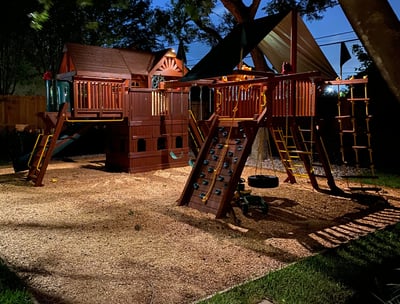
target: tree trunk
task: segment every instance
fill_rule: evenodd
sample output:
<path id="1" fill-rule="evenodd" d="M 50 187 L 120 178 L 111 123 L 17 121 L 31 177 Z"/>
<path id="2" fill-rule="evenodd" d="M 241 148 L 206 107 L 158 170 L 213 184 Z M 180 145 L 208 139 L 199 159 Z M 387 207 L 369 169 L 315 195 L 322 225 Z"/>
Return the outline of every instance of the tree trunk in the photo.
<path id="1" fill-rule="evenodd" d="M 221 0 L 226 9 L 232 14 L 237 22 L 241 23 L 254 20 L 255 16 L 260 4 L 260 0 L 253 0 L 250 6 L 245 6 L 242 0 Z M 255 68 L 255 70 L 260 71 L 272 71 L 268 66 L 263 53 L 256 47 L 251 53 L 252 58 Z"/>
<path id="2" fill-rule="evenodd" d="M 374 62 L 396 98 L 400 103 L 400 70 L 398 66 L 398 57 L 400 53 L 400 23 L 393 10 L 387 0 L 338 0 L 347 18 L 370 56 Z"/>

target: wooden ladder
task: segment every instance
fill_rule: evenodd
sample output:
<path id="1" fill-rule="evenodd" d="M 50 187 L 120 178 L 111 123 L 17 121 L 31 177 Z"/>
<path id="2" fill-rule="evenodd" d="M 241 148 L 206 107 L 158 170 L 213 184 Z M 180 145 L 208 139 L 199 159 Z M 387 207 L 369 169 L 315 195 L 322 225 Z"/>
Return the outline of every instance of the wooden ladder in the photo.
<path id="1" fill-rule="evenodd" d="M 43 186 L 42 182 L 47 169 L 48 165 L 53 153 L 58 138 L 62 130 L 65 121 L 68 104 L 64 103 L 61 107 L 58 113 L 57 119 L 55 120 L 52 119 L 51 115 L 45 113 L 44 118 L 46 122 L 46 127 L 43 133 L 38 135 L 36 142 L 30 156 L 28 163 L 29 170 L 28 174 L 27 179 L 33 181 L 34 186 Z"/>
<path id="2" fill-rule="evenodd" d="M 349 92 L 350 96 L 344 97 L 338 96 L 338 114 L 337 118 L 339 123 L 340 149 L 342 157 L 342 162 L 347 166 L 355 166 L 357 174 L 347 174 L 341 177 L 348 179 L 377 179 L 378 177 L 375 173 L 375 169 L 373 157 L 371 127 L 370 127 L 372 116 L 369 109 L 370 103 L 367 90 L 368 84 L 368 77 L 360 79 L 356 79 L 344 80 L 336 84 L 341 85 L 346 85 L 350 86 Z M 360 187 L 348 187 L 352 190 L 373 191 L 381 191 L 380 187 L 364 187 L 362 183 Z"/>
<path id="3" fill-rule="evenodd" d="M 341 192 L 339 188 L 336 186 L 328 156 L 322 139 L 316 126 L 312 125 L 310 129 L 301 128 L 298 124 L 293 122 L 287 132 L 281 127 L 270 127 L 270 130 L 278 150 L 279 155 L 286 171 L 288 176 L 286 182 L 296 183 L 296 177 L 308 177 L 314 189 L 321 190 L 316 177 L 322 177 L 326 178 L 328 186 L 333 193 Z M 317 175 L 315 169 L 316 166 L 322 167 L 323 175 Z M 316 161 L 318 158 L 318 164 Z"/>
<path id="4" fill-rule="evenodd" d="M 284 182 L 296 183 L 296 176 L 305 176 L 300 172 L 303 165 L 299 163 L 300 157 L 299 152 L 297 148 L 293 137 L 289 129 L 287 131 L 281 127 L 270 127 L 270 132 L 277 148 L 279 156 L 287 174 L 287 178 Z"/>

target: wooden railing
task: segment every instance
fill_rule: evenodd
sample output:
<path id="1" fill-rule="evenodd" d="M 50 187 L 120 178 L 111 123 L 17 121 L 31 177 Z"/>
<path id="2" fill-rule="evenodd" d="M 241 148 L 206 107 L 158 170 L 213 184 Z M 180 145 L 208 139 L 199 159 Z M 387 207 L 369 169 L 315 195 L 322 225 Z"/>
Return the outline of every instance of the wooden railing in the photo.
<path id="1" fill-rule="evenodd" d="M 268 78 L 263 78 L 259 80 L 229 83 L 216 85 L 214 98 L 215 100 L 215 112 L 221 116 L 241 118 L 253 118 L 256 114 L 260 114 L 266 106 L 270 116 L 275 117 L 280 117 L 287 116 L 291 117 L 298 116 L 315 116 L 316 90 L 316 86 L 312 80 L 304 74 L 300 74 L 297 78 L 295 74 L 291 75 L 285 75 Z"/>
<path id="2" fill-rule="evenodd" d="M 315 100 L 316 91 L 315 84 L 309 80 L 285 80 L 278 82 L 274 89 L 272 102 L 271 103 L 272 109 L 271 109 L 273 117 L 292 116 L 315 116 Z"/>
<path id="3" fill-rule="evenodd" d="M 248 118 L 252 117 L 259 112 L 261 97 L 262 93 L 260 85 L 253 85 L 249 86 L 239 85 L 226 85 L 228 86 L 216 88 L 215 102 L 215 112 L 222 116 L 226 116 L 231 117 L 234 115 L 233 111 L 237 106 L 237 112 L 235 113 L 235 117 Z"/>
<path id="4" fill-rule="evenodd" d="M 74 80 L 74 97 L 72 109 L 73 117 L 92 118 L 122 117 L 123 113 L 124 83 L 120 81 L 102 81 L 80 80 Z"/>
<path id="5" fill-rule="evenodd" d="M 128 116 L 131 121 L 148 117 L 164 116 L 171 115 L 175 117 L 183 115 L 187 118 L 188 104 L 188 93 L 184 93 L 179 91 L 171 91 L 157 90 L 142 88 L 131 89 L 128 94 L 125 103 L 125 110 Z"/>

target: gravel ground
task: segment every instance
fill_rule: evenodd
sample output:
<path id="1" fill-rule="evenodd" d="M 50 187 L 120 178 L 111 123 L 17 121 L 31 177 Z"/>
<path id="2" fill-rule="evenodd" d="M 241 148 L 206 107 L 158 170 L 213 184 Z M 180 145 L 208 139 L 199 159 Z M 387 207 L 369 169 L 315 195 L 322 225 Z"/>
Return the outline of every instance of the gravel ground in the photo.
<path id="1" fill-rule="evenodd" d="M 176 204 L 191 170 L 190 166 L 135 174 L 104 172 L 104 157 L 100 155 L 92 158 L 74 158 L 71 162 L 52 161 L 46 174 L 43 187 L 34 187 L 23 178 L 25 173 L 15 174 L 10 167 L 0 167 L 0 255 L 26 282 L 40 303 L 97 303 L 191 303 L 319 252 L 325 248 L 332 247 L 400 221 L 400 210 L 400 191 L 386 188 L 377 194 L 366 195 L 357 200 L 324 194 L 313 190 L 307 179 L 299 179 L 297 184 L 282 183 L 286 175 L 277 169 L 271 170 L 263 166 L 263 174 L 276 174 L 281 182 L 279 187 L 270 189 L 251 189 L 253 194 L 263 197 L 269 207 L 268 213 L 264 214 L 255 209 L 244 216 L 238 206 L 233 209 L 242 224 L 238 225 L 229 217 L 220 219 L 187 207 Z M 257 169 L 248 163 L 243 173 L 244 178 L 255 173 Z M 343 181 L 337 180 L 339 186 L 346 187 Z"/>

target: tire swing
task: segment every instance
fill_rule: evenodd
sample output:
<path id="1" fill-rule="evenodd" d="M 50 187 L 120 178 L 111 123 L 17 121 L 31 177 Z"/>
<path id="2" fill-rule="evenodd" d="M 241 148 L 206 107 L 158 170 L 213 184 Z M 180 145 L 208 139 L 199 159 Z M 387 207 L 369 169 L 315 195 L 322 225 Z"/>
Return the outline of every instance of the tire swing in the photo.
<path id="1" fill-rule="evenodd" d="M 279 186 L 279 180 L 277 176 L 271 175 L 252 175 L 248 177 L 248 184 L 250 187 L 259 188 L 274 188 Z"/>
<path id="2" fill-rule="evenodd" d="M 248 177 L 248 186 L 256 188 L 275 188 L 279 186 L 279 180 L 277 176 L 273 175 L 256 174 Z M 275 168 L 274 163 L 272 158 L 272 154 L 271 145 L 268 132 L 266 132 L 266 128 L 262 128 L 263 133 L 259 134 L 259 142 L 257 159 L 256 164 L 256 172 L 258 168 L 258 164 L 261 160 L 262 165 L 262 156 L 264 149 L 264 143 L 263 139 L 265 138 L 267 142 L 269 159 L 270 159 L 272 163 L 273 170 L 275 173 Z"/>

